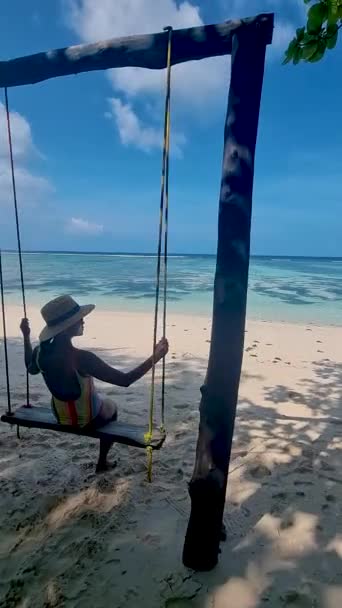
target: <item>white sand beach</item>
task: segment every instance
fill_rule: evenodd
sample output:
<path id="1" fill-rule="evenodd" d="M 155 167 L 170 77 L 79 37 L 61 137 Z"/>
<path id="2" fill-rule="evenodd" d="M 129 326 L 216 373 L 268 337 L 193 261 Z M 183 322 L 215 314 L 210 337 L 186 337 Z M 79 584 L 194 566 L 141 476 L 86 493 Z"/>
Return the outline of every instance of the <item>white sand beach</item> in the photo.
<path id="1" fill-rule="evenodd" d="M 253 322 L 247 324 L 244 361 L 225 516 L 228 533 L 216 570 L 199 575 L 182 567 L 181 556 L 190 505 L 187 489 L 193 466 L 198 423 L 199 390 L 205 374 L 211 329 L 208 317 L 171 315 L 168 324 L 170 351 L 167 360 L 167 415 L 168 437 L 163 449 L 154 456 L 153 484 L 146 483 L 144 450 L 115 446 L 109 456 L 118 463 L 115 471 L 97 477 L 94 470 L 98 446 L 96 440 L 37 430 L 22 429 L 20 442 L 14 428 L 0 424 L 0 608 L 139 608 L 342 608 L 342 327 Z M 145 314 L 111 313 L 97 310 L 87 319 L 85 335 L 77 344 L 93 350 L 111 364 L 127 370 L 151 353 L 152 317 Z M 22 404 L 26 395 L 22 341 L 18 327 L 22 309 L 11 305 L 7 317 L 13 405 Z M 120 419 L 138 423 L 146 421 L 150 376 L 126 390 L 102 385 L 100 390 L 118 401 Z M 48 394 L 40 376 L 31 379 L 31 404 L 49 404 Z M 41 325 L 39 309 L 29 308 L 33 342 L 37 338 Z M 1 412 L 6 410 L 6 391 L 3 356 L 1 347 Z"/>

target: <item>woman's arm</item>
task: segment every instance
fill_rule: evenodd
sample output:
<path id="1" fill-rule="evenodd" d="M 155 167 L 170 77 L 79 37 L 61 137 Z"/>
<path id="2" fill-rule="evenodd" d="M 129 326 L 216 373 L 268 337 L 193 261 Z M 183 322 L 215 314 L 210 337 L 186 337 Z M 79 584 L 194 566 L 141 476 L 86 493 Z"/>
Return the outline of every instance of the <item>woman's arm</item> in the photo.
<path id="1" fill-rule="evenodd" d="M 21 322 L 20 328 L 22 332 L 24 340 L 24 352 L 25 362 L 26 368 L 30 374 L 34 375 L 39 373 L 39 370 L 36 364 L 35 359 L 35 353 L 36 349 L 33 351 L 30 339 L 30 328 L 28 319 L 24 318 Z"/>
<path id="2" fill-rule="evenodd" d="M 107 383 L 123 387 L 128 387 L 148 373 L 151 370 L 153 361 L 152 356 L 147 359 L 140 365 L 128 372 L 122 372 L 108 365 L 94 354 L 88 351 L 77 350 L 77 367 L 79 371 L 87 375 L 93 376 L 97 379 Z M 168 343 L 166 339 L 162 339 L 156 347 L 155 356 L 155 363 L 159 361 L 168 353 Z"/>

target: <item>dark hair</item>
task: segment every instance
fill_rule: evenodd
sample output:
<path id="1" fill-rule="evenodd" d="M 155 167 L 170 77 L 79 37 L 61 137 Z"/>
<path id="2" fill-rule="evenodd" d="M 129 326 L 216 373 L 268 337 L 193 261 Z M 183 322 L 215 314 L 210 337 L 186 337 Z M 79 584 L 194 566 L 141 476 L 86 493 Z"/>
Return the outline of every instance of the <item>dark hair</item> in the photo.
<path id="1" fill-rule="evenodd" d="M 60 344 L 56 337 L 49 340 L 44 341 L 40 343 L 40 350 L 38 360 L 39 366 L 44 373 L 48 373 L 54 370 L 58 370 L 62 374 L 73 367 L 73 362 L 72 349 L 67 348 L 66 351 Z"/>
<path id="2" fill-rule="evenodd" d="M 39 367 L 43 370 L 46 369 L 47 364 L 48 360 L 53 352 L 54 344 L 54 340 L 53 338 L 48 340 L 40 342 L 38 359 L 38 363 Z"/>
<path id="3" fill-rule="evenodd" d="M 46 353 L 50 351 L 52 346 L 54 342 L 54 338 L 51 338 L 51 339 L 44 341 L 40 342 L 40 348 L 41 352 L 45 352 Z"/>

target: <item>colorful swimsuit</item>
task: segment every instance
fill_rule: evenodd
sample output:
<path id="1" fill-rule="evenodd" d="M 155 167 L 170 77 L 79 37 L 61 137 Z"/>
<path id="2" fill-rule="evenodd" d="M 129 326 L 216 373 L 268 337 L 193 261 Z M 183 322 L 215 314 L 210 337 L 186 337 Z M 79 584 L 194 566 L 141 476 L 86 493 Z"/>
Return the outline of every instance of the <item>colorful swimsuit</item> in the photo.
<path id="1" fill-rule="evenodd" d="M 83 427 L 92 422 L 100 412 L 102 402 L 95 389 L 94 384 L 94 379 L 90 376 L 82 376 L 75 370 L 80 389 L 80 397 L 77 399 L 64 401 L 52 396 L 51 404 L 53 412 L 59 424 Z M 44 378 L 44 373 L 39 364 L 39 356 L 40 350 L 38 347 L 36 361 L 37 366 Z"/>

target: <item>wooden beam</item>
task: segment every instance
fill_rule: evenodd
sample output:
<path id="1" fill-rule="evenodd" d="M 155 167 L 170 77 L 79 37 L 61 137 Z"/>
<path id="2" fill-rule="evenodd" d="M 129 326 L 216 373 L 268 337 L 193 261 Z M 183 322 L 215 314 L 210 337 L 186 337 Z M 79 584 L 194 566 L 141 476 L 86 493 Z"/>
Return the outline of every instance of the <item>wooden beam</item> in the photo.
<path id="1" fill-rule="evenodd" d="M 116 39 L 90 44 L 79 45 L 0 62 L 0 87 L 11 87 L 32 84 L 56 77 L 84 72 L 131 66 L 153 69 L 162 69 L 166 67 L 166 54 L 168 34 L 163 32 L 149 35 L 142 35 Z M 178 30 L 173 32 L 172 64 L 176 64 L 231 53 L 233 35 L 240 30 L 245 30 L 249 32 L 258 31 L 259 36 L 263 39 L 265 44 L 271 43 L 273 28 L 273 14 L 263 14 L 255 17 L 232 21 L 228 21 L 222 24 L 204 26 Z"/>
<path id="2" fill-rule="evenodd" d="M 265 58 L 266 42 L 259 37 L 247 35 L 247 31 L 239 30 L 233 37 L 231 82 L 225 128 L 223 166 L 219 206 L 217 261 L 214 288 L 213 321 L 209 362 L 205 383 L 201 390 L 200 423 L 195 466 L 189 489 L 191 500 L 191 511 L 183 553 L 183 561 L 186 566 L 195 570 L 211 570 L 216 564 L 218 559 L 230 459 L 243 354 L 250 248 L 250 239 L 254 161 Z"/>

